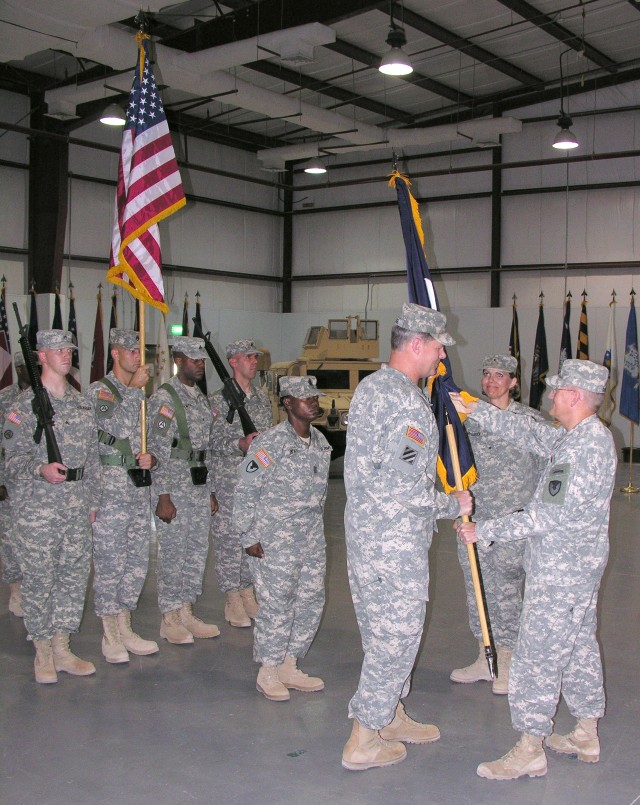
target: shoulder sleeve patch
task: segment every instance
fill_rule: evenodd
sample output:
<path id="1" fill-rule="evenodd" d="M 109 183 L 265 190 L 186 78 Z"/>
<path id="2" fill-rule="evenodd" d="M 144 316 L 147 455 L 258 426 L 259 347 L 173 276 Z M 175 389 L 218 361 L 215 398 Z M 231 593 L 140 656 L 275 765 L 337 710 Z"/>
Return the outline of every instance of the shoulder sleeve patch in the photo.
<path id="1" fill-rule="evenodd" d="M 18 426 L 22 425 L 22 417 L 13 409 L 6 417 L 7 420 Z"/>
<path id="2" fill-rule="evenodd" d="M 166 404 L 162 405 L 155 419 L 154 426 L 159 433 L 166 433 L 168 430 L 175 415 L 175 410 Z"/>
<path id="3" fill-rule="evenodd" d="M 256 453 L 248 455 L 240 466 L 239 476 L 251 484 L 259 475 L 275 463 L 268 453 L 261 447 Z"/>
<path id="4" fill-rule="evenodd" d="M 103 400 L 114 402 L 114 395 L 110 390 L 101 388 L 98 392 L 98 399 Z"/>
<path id="5" fill-rule="evenodd" d="M 545 481 L 542 498 L 543 502 L 558 505 L 563 505 L 565 501 L 567 489 L 570 480 L 571 470 L 571 466 L 568 462 L 552 466 Z"/>
<path id="6" fill-rule="evenodd" d="M 411 474 L 417 471 L 421 463 L 420 459 L 426 444 L 426 437 L 424 433 L 416 427 L 411 425 L 406 427 L 399 440 L 395 448 L 392 466 L 396 469 L 406 474 Z"/>

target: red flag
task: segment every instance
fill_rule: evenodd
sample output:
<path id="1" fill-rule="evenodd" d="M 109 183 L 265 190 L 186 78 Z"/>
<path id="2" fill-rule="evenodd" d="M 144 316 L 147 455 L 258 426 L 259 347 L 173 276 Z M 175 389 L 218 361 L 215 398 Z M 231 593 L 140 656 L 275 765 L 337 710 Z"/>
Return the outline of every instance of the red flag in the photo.
<path id="1" fill-rule="evenodd" d="M 90 374 L 90 382 L 92 383 L 104 377 L 105 357 L 102 312 L 102 301 L 101 290 L 98 290 L 96 315 L 94 329 L 92 360 Z"/>
<path id="2" fill-rule="evenodd" d="M 107 279 L 126 288 L 135 297 L 167 313 L 161 269 L 161 255 L 158 223 L 185 205 L 186 201 L 170 133 L 148 55 L 149 36 L 138 33 L 140 65 L 136 68 L 127 111 L 127 121 L 123 136 L 116 197 L 116 209 L 112 240 L 110 263 Z"/>
<path id="3" fill-rule="evenodd" d="M 3 284 L 0 296 L 0 390 L 13 384 L 12 363 L 12 358 L 10 342 L 9 329 L 6 308 L 6 288 Z"/>

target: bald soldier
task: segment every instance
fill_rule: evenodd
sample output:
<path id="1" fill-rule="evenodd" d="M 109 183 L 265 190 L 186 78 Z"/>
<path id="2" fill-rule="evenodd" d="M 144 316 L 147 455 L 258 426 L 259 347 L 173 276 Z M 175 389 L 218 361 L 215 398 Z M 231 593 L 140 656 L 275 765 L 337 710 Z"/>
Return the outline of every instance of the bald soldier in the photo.
<path id="1" fill-rule="evenodd" d="M 156 641 L 142 639 L 131 627 L 131 613 L 136 609 L 148 569 L 151 517 L 149 485 L 137 487 L 130 471 L 136 468 L 151 470 L 158 463 L 154 455 L 141 451 L 141 433 L 140 412 L 145 386 L 149 378 L 149 367 L 141 364 L 139 332 L 132 330 L 111 328 L 109 339 L 113 368 L 106 376 L 89 387 L 87 395 L 93 404 L 98 435 L 101 469 L 101 496 L 93 527 L 94 548 L 93 552 L 95 609 L 103 624 L 102 653 L 108 663 L 129 662 L 129 652 L 136 655 L 154 654 L 159 650 Z"/>
<path id="2" fill-rule="evenodd" d="M 5 417 L 4 442 L 7 474 L 13 493 L 12 510 L 15 514 L 15 550 L 23 575 L 22 593 L 25 625 L 36 652 L 34 667 L 36 681 L 44 684 L 57 682 L 57 672 L 62 671 L 74 676 L 95 674 L 95 666 L 72 653 L 69 645 L 70 634 L 78 631 L 82 617 L 91 560 L 90 511 L 97 509 L 99 478 L 98 446 L 92 407 L 88 399 L 68 384 L 67 375 L 71 367 L 72 351 L 76 349 L 71 332 L 54 329 L 38 331 L 36 351 L 42 367 L 42 381 L 54 412 L 54 432 L 63 462 L 54 461 L 48 454 L 45 437 L 38 430 L 32 406 L 33 392 L 24 392 Z"/>
<path id="3" fill-rule="evenodd" d="M 598 762 L 600 750 L 597 725 L 605 706 L 601 658 L 597 638 L 597 601 L 601 578 L 607 563 L 610 502 L 615 482 L 616 453 L 612 435 L 597 417 L 608 379 L 608 369 L 588 360 L 568 360 L 563 363 L 560 374 L 546 379 L 552 402 L 551 413 L 559 423 L 558 427 L 504 411 L 480 401 L 465 406 L 458 395 L 452 395 L 458 408 L 484 429 L 544 457 L 547 462 L 531 501 L 518 513 L 458 525 L 458 533 L 464 544 L 526 540 L 525 557 L 526 584 L 520 629 L 512 658 L 508 693 L 513 728 L 522 735 L 514 748 L 498 760 L 479 764 L 477 772 L 480 777 L 502 780 L 541 776 L 547 773 L 547 761 L 542 741 L 555 752 L 576 756 L 584 762 Z M 568 735 L 552 734 L 554 718 L 561 694 L 578 724 Z"/>
<path id="4" fill-rule="evenodd" d="M 21 589 L 22 574 L 13 548 L 11 535 L 12 519 L 10 508 L 11 495 L 7 485 L 4 470 L 4 448 L 0 448 L 0 561 L 2 568 L 2 582 L 9 585 L 10 593 L 8 605 L 9 610 L 15 617 L 23 617 Z M 30 381 L 21 352 L 15 352 L 13 361 L 18 381 L 0 392 L 0 433 L 2 433 L 5 415 L 12 407 L 22 392 L 30 387 Z"/>
<path id="5" fill-rule="evenodd" d="M 197 638 L 214 638 L 220 634 L 218 626 L 204 622 L 193 614 L 192 608 L 202 591 L 203 579 L 208 552 L 211 517 L 218 510 L 209 470 L 210 456 L 208 452 L 212 419 L 210 404 L 196 383 L 204 376 L 206 351 L 203 339 L 184 336 L 174 338 L 172 355 L 177 367 L 177 374 L 159 388 L 149 400 L 148 451 L 159 460 L 153 476 L 152 504 L 154 508 L 158 543 L 157 577 L 159 606 L 162 614 L 160 636 L 174 644 L 190 644 Z"/>
<path id="6" fill-rule="evenodd" d="M 439 362 L 446 356 L 445 347 L 456 342 L 445 330 L 446 317 L 437 311 L 407 302 L 392 330 L 390 362 L 358 384 L 350 407 L 344 473 L 346 491 L 345 528 L 349 582 L 363 645 L 364 657 L 358 689 L 349 703 L 349 716 L 353 721 L 352 733 L 343 751 L 342 766 L 355 771 L 398 763 L 406 757 L 405 743 L 431 743 L 441 737 L 437 726 L 419 723 L 408 717 L 401 700 L 409 694 L 411 676 L 423 630 L 429 581 L 428 553 L 437 518 L 452 518 L 472 512 L 472 498 L 469 492 L 441 493 L 434 488 L 438 445 L 437 427 L 427 393 L 417 385 L 421 379 L 435 375 Z"/>

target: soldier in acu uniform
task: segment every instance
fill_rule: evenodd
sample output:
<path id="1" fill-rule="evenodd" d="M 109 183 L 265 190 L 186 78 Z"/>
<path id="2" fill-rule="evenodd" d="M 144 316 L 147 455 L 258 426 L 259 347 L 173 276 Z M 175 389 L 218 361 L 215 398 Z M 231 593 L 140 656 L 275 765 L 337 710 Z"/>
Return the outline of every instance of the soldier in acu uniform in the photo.
<path id="1" fill-rule="evenodd" d="M 4 475 L 4 448 L 0 448 L 0 562 L 2 566 L 2 575 L 1 580 L 9 585 L 10 591 L 8 606 L 10 612 L 17 617 L 23 617 L 21 589 L 22 574 L 12 545 L 11 536 L 12 518 L 10 508 L 10 501 L 11 497 Z M 0 435 L 4 429 L 4 419 L 6 414 L 13 406 L 22 392 L 30 387 L 30 380 L 24 362 L 24 357 L 20 351 L 14 354 L 14 365 L 18 381 L 0 392 Z"/>
<path id="2" fill-rule="evenodd" d="M 94 546 L 93 556 L 95 609 L 103 624 L 102 652 L 108 663 L 129 662 L 129 652 L 138 655 L 147 655 L 159 652 L 157 643 L 142 638 L 133 631 L 131 625 L 131 612 L 136 609 L 148 568 L 151 515 L 149 486 L 137 487 L 127 471 L 137 467 L 150 471 L 157 463 L 155 456 L 140 451 L 141 438 L 140 409 L 149 375 L 149 366 L 140 365 L 140 349 L 139 332 L 114 328 L 109 331 L 113 369 L 108 375 L 90 386 L 88 396 L 94 407 L 98 436 L 101 467 L 101 497 L 93 528 Z"/>
<path id="3" fill-rule="evenodd" d="M 212 489 L 208 454 L 212 417 L 209 402 L 197 385 L 205 370 L 204 339 L 181 336 L 174 339 L 172 354 L 177 367 L 177 374 L 155 392 L 149 402 L 148 450 L 159 460 L 153 476 L 153 494 L 158 544 L 157 576 L 159 605 L 162 613 L 161 636 L 173 644 L 193 643 L 194 638 L 212 638 L 219 635 L 219 627 L 204 622 L 193 614 L 192 607 L 202 590 L 203 578 L 208 553 L 211 516 L 217 511 L 217 503 Z"/>
<path id="4" fill-rule="evenodd" d="M 283 377 L 280 382 L 280 396 L 288 418 L 254 440 L 239 470 L 233 508 L 233 523 L 249 555 L 260 608 L 256 618 L 254 641 L 254 660 L 261 663 L 255 687 L 272 701 L 287 701 L 290 697 L 288 688 L 306 692 L 320 691 L 325 687 L 322 679 L 309 676 L 297 668 L 297 659 L 305 656 L 316 634 L 324 606 L 325 546 L 323 521 L 331 448 L 324 436 L 310 423 L 321 415 L 315 377 Z"/>
<path id="5" fill-rule="evenodd" d="M 247 412 L 257 430 L 254 434 L 244 435 L 239 416 L 236 411 L 230 424 L 227 419 L 229 406 L 220 390 L 210 396 L 212 411 L 214 418 L 211 439 L 213 487 L 220 507 L 212 522 L 216 576 L 219 588 L 226 595 L 225 618 L 233 627 L 249 627 L 258 610 L 253 589 L 248 557 L 244 552 L 239 535 L 232 525 L 232 512 L 234 492 L 239 466 L 258 432 L 264 431 L 271 426 L 272 416 L 270 400 L 266 392 L 255 387 L 252 382 L 256 376 L 259 356 L 264 354 L 256 349 L 254 342 L 249 340 L 239 340 L 227 345 L 226 354 L 235 379 L 246 396 L 244 403 Z"/>
<path id="6" fill-rule="evenodd" d="M 552 403 L 551 414 L 559 420 L 559 428 L 500 410 L 481 401 L 466 406 L 454 395 L 458 409 L 469 414 L 478 425 L 515 444 L 544 456 L 548 460 L 530 503 L 514 514 L 460 525 L 458 531 L 463 543 L 526 540 L 525 559 L 526 583 L 520 630 L 511 662 L 509 693 L 512 725 L 522 735 L 516 746 L 499 760 L 480 764 L 476 772 L 482 777 L 501 780 L 546 775 L 547 762 L 542 740 L 556 752 L 575 755 L 584 762 L 597 762 L 600 750 L 596 721 L 604 714 L 605 701 L 600 653 L 596 637 L 598 589 L 607 560 L 610 501 L 615 482 L 616 454 L 612 436 L 596 415 L 602 401 L 608 375 L 606 368 L 586 360 L 565 360 L 560 373 L 547 379 Z M 553 720 L 561 693 L 578 724 L 568 735 L 552 734 Z"/>
<path id="7" fill-rule="evenodd" d="M 437 427 L 427 394 L 417 386 L 420 379 L 435 374 L 439 362 L 446 356 L 444 346 L 456 343 L 445 330 L 446 319 L 440 312 L 412 304 L 405 304 L 392 330 L 390 363 L 363 380 L 356 389 L 350 408 L 344 474 L 347 497 L 345 528 L 349 581 L 364 650 L 364 659 L 358 688 L 349 705 L 349 717 L 354 720 L 352 734 L 343 751 L 342 765 L 350 771 L 399 763 L 407 755 L 403 742 L 428 743 L 439 739 L 437 726 L 417 723 L 408 717 L 400 700 L 409 694 L 410 678 L 422 635 L 429 581 L 428 554 L 436 518 L 471 514 L 472 500 L 470 492 L 455 492 L 449 497 L 434 487 L 438 444 Z"/>
<path id="8" fill-rule="evenodd" d="M 474 519 L 482 519 L 502 516 L 523 508 L 533 496 L 543 465 L 539 457 L 482 429 L 472 420 L 467 420 L 466 427 L 471 442 L 478 479 L 472 488 L 474 499 Z M 510 660 L 519 629 L 524 579 L 524 540 L 498 543 L 477 547 L 489 616 L 498 656 L 498 674 L 491 687 L 495 694 L 507 694 Z M 539 412 L 511 398 L 517 387 L 517 360 L 511 355 L 492 355 L 485 357 L 482 367 L 482 390 L 491 404 L 503 410 L 540 421 L 544 418 Z M 453 682 L 468 683 L 491 679 L 485 655 L 467 548 L 458 540 L 458 556 L 464 576 L 470 628 L 480 647 L 478 658 L 470 666 L 453 670 L 450 677 Z"/>
<path id="9" fill-rule="evenodd" d="M 36 650 L 35 677 L 40 684 L 57 682 L 57 670 L 80 676 L 96 673 L 94 665 L 77 657 L 69 648 L 69 634 L 78 630 L 81 621 L 91 560 L 90 511 L 98 508 L 99 482 L 98 447 L 92 408 L 88 399 L 72 388 L 65 378 L 71 367 L 72 350 L 76 349 L 71 332 L 60 330 L 45 330 L 37 332 L 37 351 L 42 367 L 42 382 L 48 393 L 54 413 L 54 430 L 63 463 L 49 460 L 44 436 L 37 432 L 37 421 L 32 409 L 32 393 L 24 393 L 6 415 L 4 430 L 6 468 L 12 492 L 12 510 L 15 514 L 15 550 L 23 575 L 22 593 L 25 625 Z"/>

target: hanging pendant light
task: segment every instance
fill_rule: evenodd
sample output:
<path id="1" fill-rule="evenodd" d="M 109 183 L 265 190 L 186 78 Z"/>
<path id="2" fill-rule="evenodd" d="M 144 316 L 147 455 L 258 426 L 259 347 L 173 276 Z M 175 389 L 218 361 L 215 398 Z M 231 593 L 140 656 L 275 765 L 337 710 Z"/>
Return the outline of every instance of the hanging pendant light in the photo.
<path id="1" fill-rule="evenodd" d="M 325 165 L 320 158 L 313 158 L 304 163 L 303 168 L 304 172 L 309 174 L 318 175 L 326 173 L 327 169 Z"/>
<path id="2" fill-rule="evenodd" d="M 409 58 L 402 49 L 407 43 L 404 28 L 395 23 L 393 15 L 393 0 L 390 5 L 390 27 L 386 42 L 391 49 L 383 56 L 378 70 L 385 75 L 396 76 L 401 76 L 408 75 L 414 71 Z"/>
<path id="3" fill-rule="evenodd" d="M 105 109 L 100 118 L 100 122 L 106 125 L 115 126 L 124 126 L 126 123 L 126 115 L 122 108 L 117 103 L 111 103 Z"/>
<path id="4" fill-rule="evenodd" d="M 576 148 L 580 145 L 576 135 L 570 130 L 573 122 L 570 116 L 565 112 L 563 104 L 564 94 L 564 81 L 562 69 L 562 56 L 569 51 L 569 49 L 560 54 L 560 58 L 559 62 L 560 68 L 560 87 L 561 91 L 560 100 L 560 114 L 557 120 L 557 124 L 561 130 L 556 135 L 553 142 L 552 147 L 559 150 L 568 150 Z"/>

